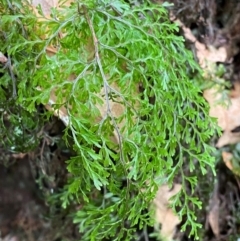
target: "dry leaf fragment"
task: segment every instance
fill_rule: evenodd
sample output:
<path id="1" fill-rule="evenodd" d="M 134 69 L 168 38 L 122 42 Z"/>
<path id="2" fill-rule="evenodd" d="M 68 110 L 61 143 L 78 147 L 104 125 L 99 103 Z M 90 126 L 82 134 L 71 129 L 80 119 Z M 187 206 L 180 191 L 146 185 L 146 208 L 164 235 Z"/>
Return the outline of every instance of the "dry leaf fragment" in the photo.
<path id="1" fill-rule="evenodd" d="M 50 16 L 51 10 L 51 8 L 59 8 L 60 6 L 59 0 L 28 0 L 29 2 L 33 7 L 36 14 L 37 16 L 38 14 L 36 8 L 39 4 L 41 6 L 43 14 L 46 16 Z M 69 0 L 64 2 L 64 6 L 69 6 L 73 1 L 74 0 Z"/>
<path id="2" fill-rule="evenodd" d="M 209 225 L 210 225 L 213 232 L 216 237 L 218 238 L 220 234 L 219 223 L 219 200 L 217 199 L 212 207 L 209 213 L 208 218 Z"/>
<path id="3" fill-rule="evenodd" d="M 220 102 L 221 98 L 221 93 L 217 93 L 217 89 L 216 88 L 212 88 L 204 91 L 204 95 L 205 99 L 209 102 L 210 108 L 210 113 L 209 111 L 210 116 L 217 118 L 218 124 L 222 129 L 223 130 L 223 134 L 222 135 L 219 139 L 216 146 L 220 148 L 226 145 L 236 143 L 240 141 L 240 97 L 234 98 L 230 98 L 229 96 L 229 102 L 231 103 L 222 103 Z"/>
<path id="4" fill-rule="evenodd" d="M 15 153 L 11 154 L 12 157 L 16 159 L 22 159 L 27 156 L 27 153 L 23 153 L 21 152 L 19 153 Z"/>
<path id="5" fill-rule="evenodd" d="M 43 14 L 47 16 L 48 14 L 49 16 L 51 12 L 51 8 L 59 6 L 58 5 L 58 0 L 32 0 L 31 5 L 32 3 L 32 6 L 36 8 L 39 4 L 41 6 L 43 13 Z"/>
<path id="6" fill-rule="evenodd" d="M 233 157 L 233 154 L 232 153 L 223 151 L 222 153 L 222 157 L 225 164 L 232 172 L 233 168 L 232 161 L 231 161 Z"/>
<path id="7" fill-rule="evenodd" d="M 237 81 L 233 83 L 233 90 L 231 90 L 230 95 L 231 98 L 236 98 L 240 97 L 240 82 L 237 82 Z"/>
<path id="8" fill-rule="evenodd" d="M 236 166 L 236 163 L 234 159 L 234 157 L 232 153 L 223 151 L 222 153 L 222 157 L 225 164 L 235 175 L 239 177 L 240 175 L 240 169 L 238 163 Z M 239 182 L 237 178 L 237 180 L 239 186 Z"/>
<path id="9" fill-rule="evenodd" d="M 8 60 L 1 51 L 0 53 L 0 63 L 4 64 L 4 62 L 5 64 Z"/>
<path id="10" fill-rule="evenodd" d="M 1 241 L 19 241 L 18 237 L 16 236 L 12 236 L 8 234 L 7 236 L 6 236 L 2 239 L 0 238 Z"/>
<path id="11" fill-rule="evenodd" d="M 161 186 L 158 191 L 155 198 L 153 203 L 155 204 L 156 208 L 156 222 L 160 224 L 161 224 L 161 236 L 170 241 L 173 237 L 174 236 L 176 227 L 180 222 L 179 218 L 175 215 L 171 208 L 169 208 L 169 199 L 176 194 L 181 190 L 181 185 L 179 184 L 175 184 L 173 188 L 174 189 L 168 189 L 170 188 L 166 185 Z"/>
<path id="12" fill-rule="evenodd" d="M 215 185 L 212 197 L 210 201 L 210 207 L 208 217 L 208 222 L 213 232 L 217 239 L 220 235 L 219 216 L 219 212 L 220 208 L 219 209 L 220 201 L 218 195 L 218 183 L 215 183 Z"/>

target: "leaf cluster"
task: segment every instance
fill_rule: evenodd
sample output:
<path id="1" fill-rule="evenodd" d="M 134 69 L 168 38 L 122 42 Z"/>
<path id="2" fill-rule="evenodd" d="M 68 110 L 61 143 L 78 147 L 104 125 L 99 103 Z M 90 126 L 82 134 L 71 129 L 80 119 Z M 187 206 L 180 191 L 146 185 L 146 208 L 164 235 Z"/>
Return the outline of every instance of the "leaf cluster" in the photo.
<path id="1" fill-rule="evenodd" d="M 181 219 L 187 217 L 182 230 L 191 225 L 190 235 L 197 237 L 197 229 L 201 226 L 196 222 L 195 209 L 201 208 L 201 202 L 193 194 L 198 181 L 194 173 L 196 168 L 201 170 L 202 174 L 206 174 L 207 167 L 211 167 L 214 173 L 214 159 L 211 154 L 213 150 L 207 143 L 214 133 L 214 123 L 208 116 L 208 108 L 194 79 L 189 79 L 189 73 L 199 76 L 200 71 L 191 54 L 184 46 L 183 37 L 177 36 L 178 26 L 169 20 L 167 9 L 147 1 L 139 5 L 135 3 L 127 3 L 121 0 L 113 1 L 75 1 L 68 8 L 64 4 L 58 9 L 52 9 L 50 17 L 45 17 L 39 6 L 39 20 L 26 2 L 5 0 L 0 3 L 1 19 L 0 23 L 1 51 L 11 57 L 14 73 L 17 77 L 16 84 L 7 72 L 2 69 L 4 75 L 1 80 L 0 95 L 4 96 L 7 89 L 16 85 L 15 103 L 31 115 L 37 112 L 38 104 L 47 104 L 51 94 L 55 92 L 56 102 L 52 107 L 56 110 L 65 107 L 69 120 L 65 133 L 66 141 L 70 136 L 74 141 L 74 149 L 77 154 L 68 161 L 67 168 L 71 175 L 65 189 L 61 195 L 62 205 L 66 207 L 77 200 L 82 204 L 81 209 L 74 214 L 74 222 L 78 224 L 84 240 L 101 240 L 108 238 L 115 240 L 131 240 L 138 225 L 141 229 L 153 221 L 145 212 L 154 197 L 159 185 L 167 183 L 171 186 L 177 176 L 182 183 L 182 191 L 172 199 L 172 205 Z M 110 107 L 111 102 L 123 105 L 125 110 L 116 117 Z M 58 50 L 51 56 L 47 50 L 50 45 Z M 186 162 L 192 175 L 187 175 L 183 167 Z M 113 133 L 116 133 L 117 141 L 113 142 Z M 100 113 L 100 108 L 105 109 L 104 114 Z"/>

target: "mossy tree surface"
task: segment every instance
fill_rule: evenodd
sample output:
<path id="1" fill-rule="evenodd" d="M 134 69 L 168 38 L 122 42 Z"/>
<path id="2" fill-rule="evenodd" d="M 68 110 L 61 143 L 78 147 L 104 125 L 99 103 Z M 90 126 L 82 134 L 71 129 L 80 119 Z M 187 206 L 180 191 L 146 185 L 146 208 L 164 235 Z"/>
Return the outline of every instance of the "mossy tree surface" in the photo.
<path id="1" fill-rule="evenodd" d="M 193 173 L 197 167 L 204 175 L 209 166 L 214 172 L 214 159 L 211 155 L 213 150 L 207 143 L 214 132 L 214 124 L 208 116 L 208 107 L 202 96 L 195 80 L 188 76 L 200 76 L 200 71 L 191 54 L 184 46 L 184 39 L 176 34 L 179 28 L 169 21 L 165 6 L 155 5 L 147 1 L 140 5 L 128 4 L 123 1 L 75 1 L 70 6 L 52 10 L 51 17 L 38 19 L 28 4 L 23 1 L 2 0 L 0 4 L 1 18 L 0 22 L 1 52 L 11 58 L 11 66 L 3 66 L 0 90 L 0 97 L 4 108 L 8 105 L 10 96 L 14 105 L 25 113 L 22 117 L 19 112 L 15 113 L 16 118 L 27 124 L 21 128 L 34 128 L 34 123 L 31 118 L 36 114 L 38 104 L 47 104 L 54 89 L 56 97 L 55 111 L 62 107 L 66 108 L 69 119 L 65 134 L 74 140 L 74 149 L 77 154 L 68 161 L 68 171 L 72 174 L 60 196 L 64 207 L 78 200 L 82 205 L 81 209 L 74 214 L 74 222 L 79 223 L 80 230 L 83 234 L 83 240 L 100 240 L 111 237 L 112 240 L 132 240 L 137 224 L 141 228 L 152 222 L 146 210 L 154 197 L 159 185 L 165 183 L 172 185 L 176 176 L 181 177 L 182 191 L 173 198 L 172 207 L 178 210 L 179 218 L 187 217 L 183 229 L 189 224 L 191 228 L 190 234 L 196 237 L 199 225 L 196 221 L 194 210 L 202 206 L 197 197 L 192 196 L 199 179 Z M 108 105 L 112 101 L 124 105 L 124 111 L 119 117 L 115 117 Z M 106 113 L 98 122 L 100 114 L 99 106 L 106 104 Z M 46 51 L 50 45 L 57 49 L 57 54 L 50 56 Z M 193 175 L 188 177 L 183 166 L 186 162 Z M 112 135 L 115 130 L 118 142 L 113 142 Z M 137 85 L 141 91 L 135 91 Z M 187 192 L 190 186 L 191 193 Z"/>

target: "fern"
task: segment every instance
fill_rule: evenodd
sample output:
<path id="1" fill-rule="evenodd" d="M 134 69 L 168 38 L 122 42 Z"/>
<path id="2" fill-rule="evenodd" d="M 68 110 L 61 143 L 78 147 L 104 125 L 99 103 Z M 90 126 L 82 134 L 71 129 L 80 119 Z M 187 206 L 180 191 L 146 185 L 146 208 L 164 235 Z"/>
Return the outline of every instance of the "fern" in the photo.
<path id="1" fill-rule="evenodd" d="M 75 1 L 70 6 L 52 10 L 51 17 L 45 17 L 39 7 L 40 22 L 29 5 L 20 1 L 3 0 L 0 4 L 1 18 L 0 23 L 1 51 L 11 58 L 13 71 L 17 79 L 16 84 L 6 70 L 2 69 L 1 89 L 0 95 L 6 106 L 6 90 L 16 85 L 16 95 L 12 95 L 15 106 L 24 110 L 28 115 L 20 118 L 30 118 L 37 113 L 37 105 L 49 103 L 50 95 L 54 90 L 56 97 L 56 104 L 52 106 L 56 111 L 63 107 L 67 110 L 68 118 L 65 134 L 66 142 L 69 137 L 74 139 L 73 149 L 78 153 L 67 162 L 67 168 L 71 175 L 61 196 L 62 204 L 64 208 L 77 200 L 83 205 L 74 215 L 74 222 L 78 224 L 84 240 L 101 240 L 108 238 L 115 240 L 130 240 L 135 234 L 137 224 L 141 229 L 152 223 L 151 217 L 145 212 L 154 197 L 159 185 L 166 183 L 172 185 L 176 177 L 182 182 L 182 191 L 172 199 L 172 207 L 184 221 L 183 230 L 190 226 L 190 235 L 197 237 L 197 231 L 200 226 L 196 221 L 195 210 L 201 207 L 201 202 L 193 194 L 198 182 L 193 170 L 200 168 L 203 176 L 209 166 L 214 171 L 213 149 L 207 144 L 214 132 L 214 123 L 208 116 L 208 107 L 202 96 L 194 78 L 198 78 L 201 73 L 190 52 L 185 49 L 183 37 L 177 35 L 178 27 L 168 19 L 168 13 L 165 7 L 146 1 L 140 5 L 126 3 L 122 0 L 110 1 Z M 109 105 L 114 102 L 124 106 L 124 112 L 116 117 Z M 46 52 L 49 46 L 57 47 L 57 53 L 51 56 Z M 186 163 L 193 176 L 187 176 L 186 171 L 183 167 Z M 101 119 L 100 108 L 104 108 L 105 112 Z M 117 141 L 113 142 L 113 132 Z M 71 75 L 73 80 L 68 80 Z"/>

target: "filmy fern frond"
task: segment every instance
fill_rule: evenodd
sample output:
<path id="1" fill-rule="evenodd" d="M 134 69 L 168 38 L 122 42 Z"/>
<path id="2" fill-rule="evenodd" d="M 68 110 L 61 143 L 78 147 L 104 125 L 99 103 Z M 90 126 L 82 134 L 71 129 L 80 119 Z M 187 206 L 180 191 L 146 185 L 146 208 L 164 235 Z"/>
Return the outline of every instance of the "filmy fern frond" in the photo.
<path id="1" fill-rule="evenodd" d="M 1 1 L 0 8 L 4 19 L 0 21 L 1 31 L 7 37 L 0 50 L 11 55 L 18 80 L 17 89 L 17 103 L 30 113 L 36 112 L 36 104 L 47 104 L 51 94 L 55 92 L 56 102 L 55 109 L 65 108 L 69 119 L 66 133 L 70 133 L 74 141 L 73 147 L 77 154 L 68 161 L 68 171 L 72 173 L 62 198 L 64 206 L 69 205 L 75 197 L 83 204 L 82 209 L 74 214 L 74 222 L 78 224 L 84 240 L 101 240 L 108 237 L 114 240 L 131 240 L 138 224 L 141 228 L 152 222 L 144 213 L 154 197 L 159 185 L 165 183 L 172 185 L 177 176 L 182 182 L 182 191 L 172 199 L 173 208 L 178 211 L 180 218 L 187 216 L 183 229 L 189 224 L 192 228 L 190 233 L 196 237 L 199 226 L 195 221 L 194 209 L 200 207 L 200 201 L 187 192 L 190 185 L 193 194 L 197 183 L 197 177 L 188 177 L 183 166 L 187 162 L 192 173 L 198 167 L 204 175 L 209 166 L 214 172 L 214 159 L 211 154 L 213 149 L 206 143 L 214 133 L 214 124 L 208 116 L 208 108 L 195 81 L 188 76 L 190 72 L 200 75 L 200 71 L 191 54 L 185 47 L 183 38 L 177 35 L 178 27 L 168 19 L 168 14 L 165 8 L 147 1 L 140 5 L 128 4 L 121 0 L 113 1 L 86 1 L 74 1 L 70 6 L 52 10 L 52 16 L 38 21 L 26 3 L 22 5 L 21 1 L 14 1 L 11 9 L 6 10 L 9 1 Z M 118 116 L 112 106 L 115 102 L 123 109 Z M 49 55 L 46 49 L 51 45 L 58 51 L 53 55 Z M 93 192 L 97 198 L 92 198 Z"/>

